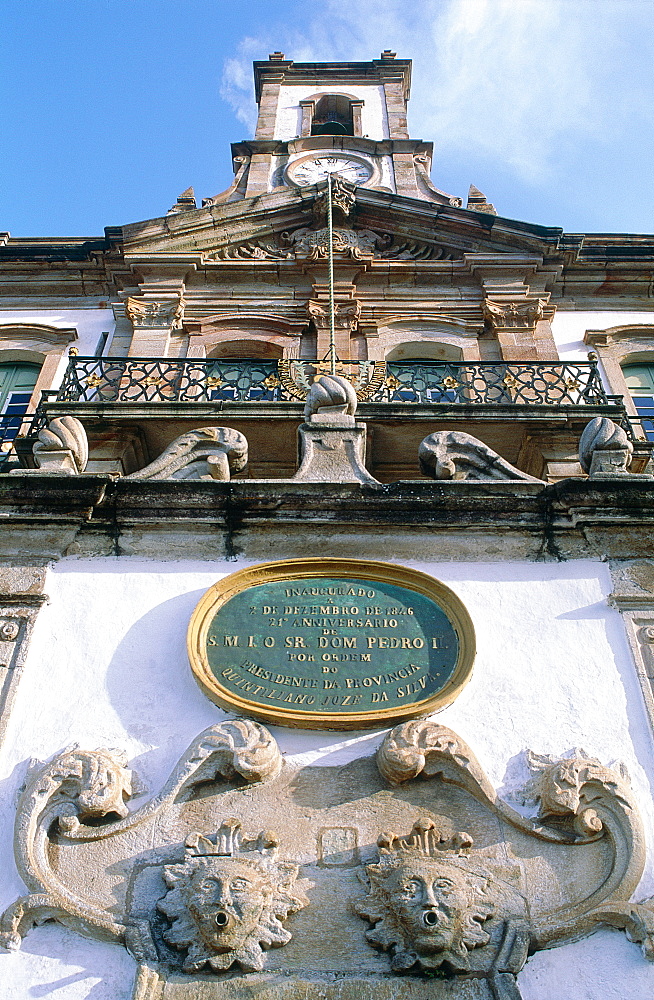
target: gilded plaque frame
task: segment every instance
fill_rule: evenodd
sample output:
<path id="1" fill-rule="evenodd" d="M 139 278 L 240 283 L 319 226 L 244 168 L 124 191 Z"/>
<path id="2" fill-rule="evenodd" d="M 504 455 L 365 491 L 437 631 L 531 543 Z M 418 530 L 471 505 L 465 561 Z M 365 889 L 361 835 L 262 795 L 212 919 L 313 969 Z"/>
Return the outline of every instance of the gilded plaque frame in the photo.
<path id="1" fill-rule="evenodd" d="M 471 677 L 476 648 L 474 627 L 468 611 L 458 596 L 443 583 L 417 570 L 378 561 L 312 557 L 276 561 L 249 566 L 220 580 L 206 591 L 192 614 L 187 635 L 187 650 L 192 671 L 203 692 L 215 703 L 229 711 L 269 723 L 297 728 L 345 730 L 385 727 L 406 719 L 425 717 L 450 705 Z M 254 586 L 271 582 L 290 582 L 316 577 L 331 578 L 335 577 L 389 584 L 419 593 L 437 604 L 448 618 L 457 636 L 459 645 L 457 661 L 451 677 L 437 693 L 421 701 L 415 701 L 404 706 L 353 713 L 311 711 L 266 705 L 241 697 L 221 684 L 210 667 L 206 652 L 208 633 L 216 612 L 235 595 Z"/>

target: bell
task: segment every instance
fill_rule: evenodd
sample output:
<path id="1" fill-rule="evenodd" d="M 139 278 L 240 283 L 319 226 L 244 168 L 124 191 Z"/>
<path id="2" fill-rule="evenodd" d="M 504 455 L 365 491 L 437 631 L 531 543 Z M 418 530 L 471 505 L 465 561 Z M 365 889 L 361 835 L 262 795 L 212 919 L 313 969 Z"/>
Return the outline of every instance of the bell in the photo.
<path id="1" fill-rule="evenodd" d="M 322 123 L 315 123 L 312 128 L 312 135 L 346 135 L 350 134 L 348 128 L 341 122 L 334 120 L 329 120 Z"/>

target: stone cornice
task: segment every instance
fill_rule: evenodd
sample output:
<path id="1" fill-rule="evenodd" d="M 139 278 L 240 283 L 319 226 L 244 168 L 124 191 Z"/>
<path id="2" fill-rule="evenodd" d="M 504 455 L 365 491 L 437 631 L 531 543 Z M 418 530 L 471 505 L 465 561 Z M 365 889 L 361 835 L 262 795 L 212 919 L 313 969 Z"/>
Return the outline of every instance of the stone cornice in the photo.
<path id="1" fill-rule="evenodd" d="M 572 558 L 641 558 L 654 555 L 654 489 L 651 482 L 626 476 L 618 481 L 570 479 L 544 487 L 537 483 L 402 481 L 386 485 L 372 486 L 236 479 L 229 482 L 167 481 L 138 481 L 91 475 L 57 476 L 32 474 L 0 475 L 0 515 L 13 532 L 4 532 L 0 547 L 19 539 L 26 552 L 51 557 L 96 546 L 103 554 L 165 550 L 167 534 L 183 534 L 187 544 L 210 531 L 220 550 L 237 552 L 240 540 L 265 532 L 286 534 L 301 527 L 300 535 L 341 532 L 363 538 L 366 531 L 396 533 L 410 541 L 412 533 L 428 531 L 434 545 L 451 545 L 454 538 L 473 535 L 483 555 L 485 536 L 493 536 L 494 560 L 514 557 L 517 545 L 532 557 L 553 560 Z M 506 546 L 497 548 L 497 537 L 507 540 Z M 0 548 L 0 560 L 12 554 Z"/>

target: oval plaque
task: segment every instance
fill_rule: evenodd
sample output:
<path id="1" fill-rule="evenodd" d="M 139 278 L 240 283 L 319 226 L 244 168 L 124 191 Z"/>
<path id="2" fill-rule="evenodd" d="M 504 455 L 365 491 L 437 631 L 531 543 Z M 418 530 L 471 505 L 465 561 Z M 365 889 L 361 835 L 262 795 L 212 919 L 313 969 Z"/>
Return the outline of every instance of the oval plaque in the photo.
<path id="1" fill-rule="evenodd" d="M 420 572 L 380 562 L 325 558 L 288 560 L 251 566 L 222 580 L 207 591 L 193 612 L 188 633 L 188 654 L 195 677 L 207 695 L 224 708 L 280 725 L 324 729 L 368 728 L 430 713 L 450 703 L 470 677 L 475 649 L 473 624 L 463 604 L 448 587 Z"/>

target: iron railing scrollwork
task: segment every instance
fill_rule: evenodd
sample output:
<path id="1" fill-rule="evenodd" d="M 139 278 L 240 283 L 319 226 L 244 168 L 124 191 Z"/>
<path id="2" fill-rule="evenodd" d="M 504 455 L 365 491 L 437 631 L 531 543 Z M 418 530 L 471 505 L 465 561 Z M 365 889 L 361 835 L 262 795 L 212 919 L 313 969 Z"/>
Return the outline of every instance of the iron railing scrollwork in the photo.
<path id="1" fill-rule="evenodd" d="M 328 363 L 293 359 L 280 361 L 189 359 L 117 359 L 76 357 L 71 359 L 56 402 L 168 403 L 227 401 L 240 403 L 259 402 L 302 401 L 315 377 L 328 371 Z M 375 403 L 460 404 L 587 405 L 607 404 L 607 400 L 595 362 L 525 363 L 453 363 L 422 361 L 375 362 L 367 361 L 338 361 L 337 372 L 353 382 L 360 400 Z"/>

